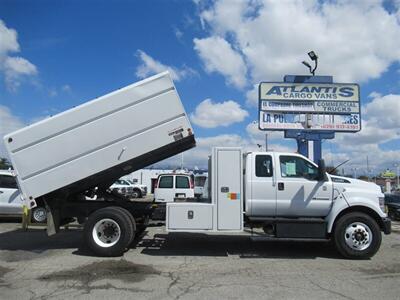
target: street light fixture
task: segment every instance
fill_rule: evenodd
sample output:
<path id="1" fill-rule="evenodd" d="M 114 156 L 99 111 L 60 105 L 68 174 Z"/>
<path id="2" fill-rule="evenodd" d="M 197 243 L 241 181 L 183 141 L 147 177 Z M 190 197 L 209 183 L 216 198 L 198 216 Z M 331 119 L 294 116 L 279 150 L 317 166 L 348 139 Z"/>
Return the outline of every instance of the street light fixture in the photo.
<path id="1" fill-rule="evenodd" d="M 317 68 L 318 64 L 318 57 L 314 51 L 310 51 L 309 53 L 308 51 L 308 56 L 309 56 L 311 60 L 315 62 L 314 68 L 312 68 L 310 64 L 308 62 L 304 61 L 301 63 L 308 67 L 310 72 L 313 76 L 315 76 L 315 72 Z"/>

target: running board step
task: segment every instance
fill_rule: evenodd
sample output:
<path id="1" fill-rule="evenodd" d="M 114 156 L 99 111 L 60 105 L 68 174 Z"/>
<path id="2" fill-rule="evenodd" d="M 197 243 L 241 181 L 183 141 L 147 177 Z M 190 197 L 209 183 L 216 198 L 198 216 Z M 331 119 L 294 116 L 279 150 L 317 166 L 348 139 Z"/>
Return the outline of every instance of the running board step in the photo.
<path id="1" fill-rule="evenodd" d="M 250 238 L 251 240 L 256 242 L 259 241 L 290 241 L 309 242 L 328 242 L 331 240 L 324 238 L 280 238 L 276 237 L 260 236 L 251 236 Z"/>
<path id="2" fill-rule="evenodd" d="M 282 217 L 250 217 L 249 220 L 254 221 L 259 221 L 275 223 L 325 223 L 325 219 L 323 218 L 303 218 L 305 217 L 297 218 L 292 218 L 286 217 L 288 218 Z"/>

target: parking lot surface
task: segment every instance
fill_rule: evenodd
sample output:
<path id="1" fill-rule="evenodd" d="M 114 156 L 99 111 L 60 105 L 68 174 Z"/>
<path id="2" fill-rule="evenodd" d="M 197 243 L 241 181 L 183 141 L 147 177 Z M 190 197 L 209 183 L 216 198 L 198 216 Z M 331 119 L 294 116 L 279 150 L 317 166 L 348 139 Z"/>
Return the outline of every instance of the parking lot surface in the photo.
<path id="1" fill-rule="evenodd" d="M 47 237 L 44 230 L 36 228 L 22 231 L 18 223 L 0 223 L 0 299 L 220 299 L 400 299 L 400 235 L 396 232 L 389 236 L 384 236 L 382 246 L 377 255 L 371 259 L 362 261 L 348 260 L 341 258 L 329 243 L 271 242 L 251 241 L 248 236 L 232 235 L 228 236 L 196 234 L 167 234 L 163 226 L 151 225 L 143 237 L 139 238 L 122 258 L 104 258 L 94 257 L 86 250 L 80 229 L 65 230 L 53 237 Z"/>

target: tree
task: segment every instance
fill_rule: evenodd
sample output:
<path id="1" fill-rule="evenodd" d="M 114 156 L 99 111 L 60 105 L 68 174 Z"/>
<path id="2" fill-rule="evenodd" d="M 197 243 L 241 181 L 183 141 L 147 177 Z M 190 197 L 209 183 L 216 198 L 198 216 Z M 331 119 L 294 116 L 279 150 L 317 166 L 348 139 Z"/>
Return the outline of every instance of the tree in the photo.
<path id="1" fill-rule="evenodd" d="M 4 158 L 0 157 L 0 169 L 8 169 L 12 167 L 12 166 L 8 159 L 6 158 Z"/>

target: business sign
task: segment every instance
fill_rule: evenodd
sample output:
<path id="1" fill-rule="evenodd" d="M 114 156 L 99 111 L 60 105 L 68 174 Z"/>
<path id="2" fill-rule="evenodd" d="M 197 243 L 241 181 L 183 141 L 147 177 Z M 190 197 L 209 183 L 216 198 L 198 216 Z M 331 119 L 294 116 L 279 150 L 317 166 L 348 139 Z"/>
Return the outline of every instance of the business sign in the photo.
<path id="1" fill-rule="evenodd" d="M 315 101 L 320 100 L 350 101 L 359 102 L 359 86 L 356 84 L 349 84 L 331 83 L 327 84 L 305 83 L 284 83 L 262 82 L 259 87 L 260 96 L 259 100 L 286 101 L 301 101 L 308 100 Z"/>
<path id="2" fill-rule="evenodd" d="M 381 177 L 384 178 L 388 179 L 392 179 L 396 177 L 396 175 L 392 170 L 391 172 L 388 168 L 386 171 L 381 173 Z"/>
<path id="3" fill-rule="evenodd" d="M 321 100 L 313 101 L 273 101 L 261 100 L 260 105 L 260 110 L 267 111 L 292 112 L 316 113 L 329 114 L 341 114 L 360 113 L 360 107 L 359 102 L 349 101 L 325 101 L 327 100 L 319 101 Z"/>
<path id="4" fill-rule="evenodd" d="M 337 115 L 305 114 L 267 112 L 265 111 L 260 111 L 259 120 L 259 128 L 262 130 L 286 130 L 290 129 L 301 130 L 323 130 L 341 132 L 356 132 L 361 130 L 360 114 Z"/>
<path id="5" fill-rule="evenodd" d="M 298 112 L 328 114 L 360 114 L 360 99 L 359 86 L 356 84 L 339 84 L 331 83 L 327 84 L 305 83 L 284 83 L 262 82 L 259 87 L 259 92 L 260 110 L 267 111 L 294 112 Z"/>

